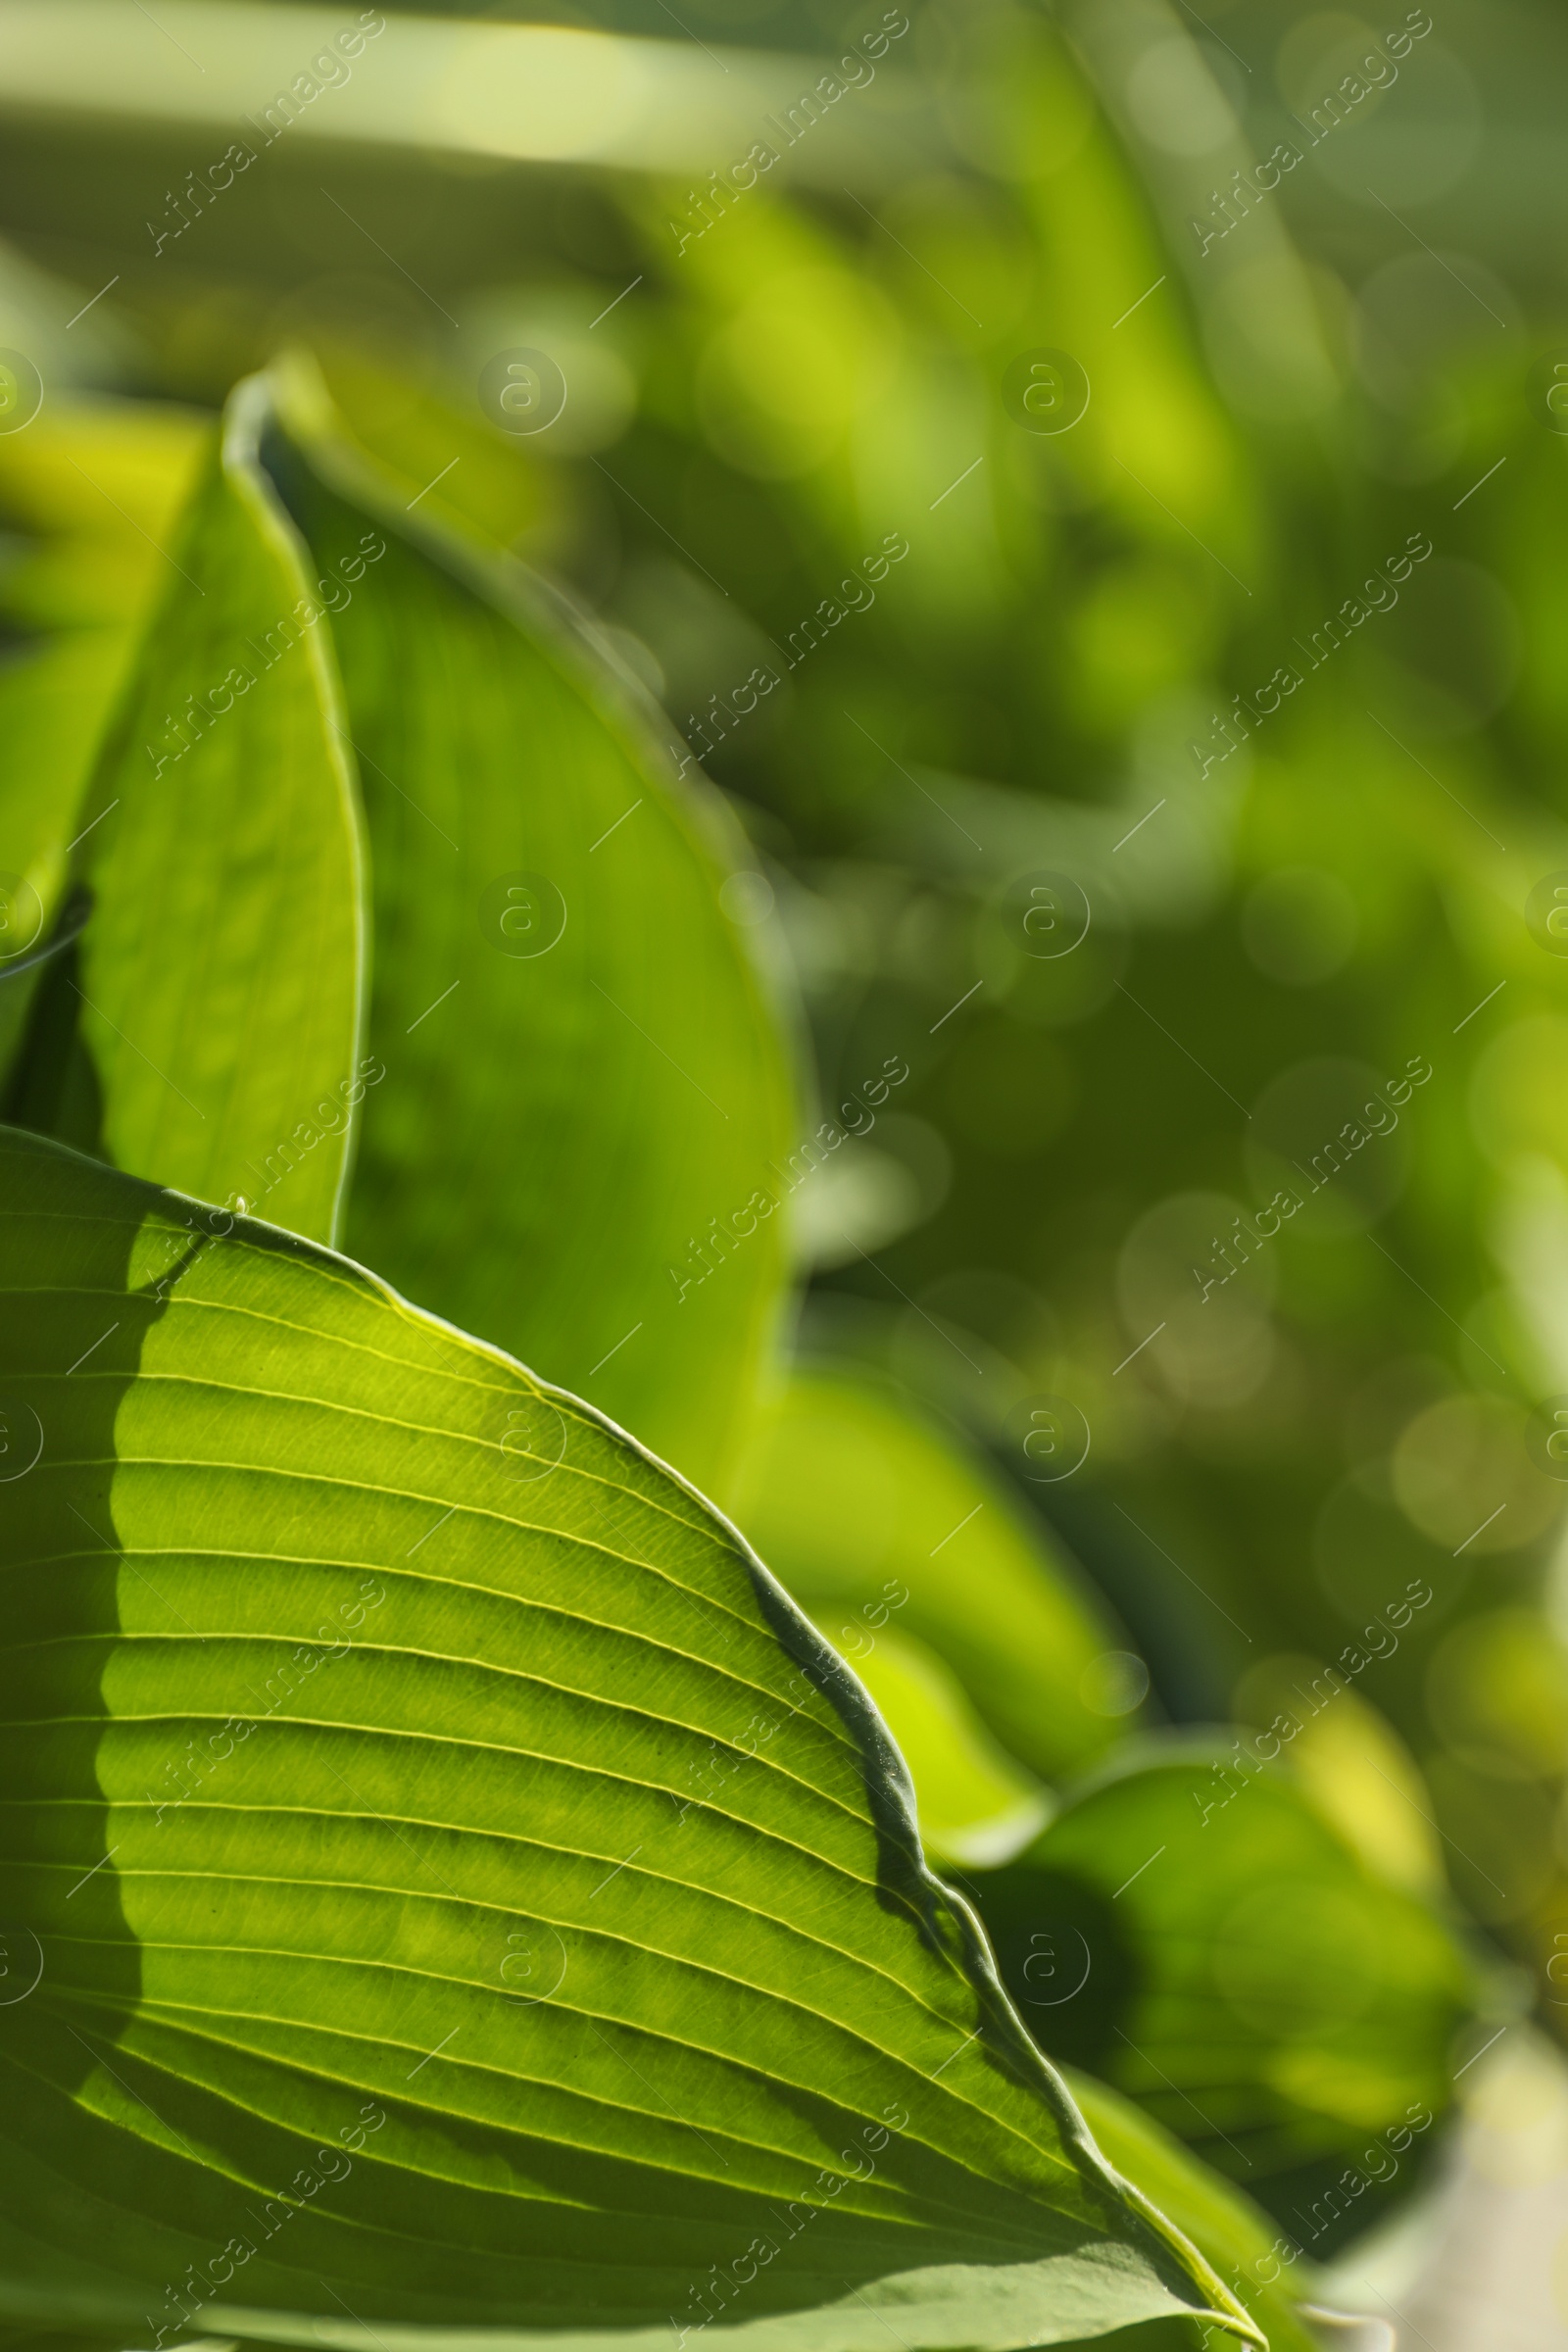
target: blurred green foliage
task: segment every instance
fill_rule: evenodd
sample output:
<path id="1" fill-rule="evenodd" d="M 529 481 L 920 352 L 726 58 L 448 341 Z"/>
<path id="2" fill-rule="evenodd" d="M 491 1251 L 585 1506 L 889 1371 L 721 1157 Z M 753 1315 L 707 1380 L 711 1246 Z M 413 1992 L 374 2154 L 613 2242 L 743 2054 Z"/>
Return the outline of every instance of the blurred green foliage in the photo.
<path id="1" fill-rule="evenodd" d="M 1142 1720 L 1256 1730 L 1350 1648 L 1348 1732 L 1294 1758 L 1290 1805 L 1485 1958 L 1505 2003 L 1544 1995 L 1568 1901 L 1561 1821 L 1568 1721 L 1555 1569 L 1559 1466 L 1548 1448 L 1568 1349 L 1568 976 L 1551 928 L 1568 707 L 1561 421 L 1549 404 L 1563 351 L 1542 65 L 1564 35 L 1544 11 L 1438 11 L 1397 75 L 1257 195 L 1256 166 L 1390 28 L 1237 0 L 1207 24 L 1160 0 L 1047 12 L 1010 3 L 917 10 L 878 80 L 842 101 L 843 176 L 786 162 L 682 242 L 695 185 L 746 149 L 731 138 L 684 174 L 459 155 L 413 118 L 404 147 L 285 141 L 156 258 L 143 227 L 205 147 L 165 117 L 30 111 L 16 94 L 0 215 L 18 249 L 4 341 L 46 346 L 57 382 L 147 402 L 134 437 L 0 436 L 0 489 L 16 537 L 5 609 L 20 652 L 1 685 L 28 727 L 71 730 L 112 689 L 119 630 L 152 592 L 187 448 L 177 418 L 288 342 L 313 350 L 401 504 L 525 557 L 592 609 L 618 657 L 667 712 L 676 760 L 699 762 L 727 796 L 772 890 L 777 926 L 762 926 L 796 996 L 805 1136 L 892 1057 L 910 1075 L 803 1190 L 797 1348 L 837 1435 L 803 1449 L 751 1531 L 836 1641 L 849 1605 L 902 1576 L 913 1597 L 890 1635 L 925 1643 L 989 1735 L 1031 1774 L 1055 1779 L 1139 1719 L 1082 1695 L 1095 1659 L 1138 1654 L 1151 1693 Z M 866 1419 L 941 1429 L 931 1472 L 1017 1526 L 943 1593 L 908 1479 L 879 1517 Z M 696 10 L 696 47 L 636 0 L 592 23 L 698 48 L 827 54 L 865 25 L 837 7 Z M 474 386 L 514 346 L 557 359 L 570 388 L 550 430 L 498 430 Z M 1033 431 L 1007 385 L 1020 358 L 1064 352 L 1088 377 L 1081 416 L 1058 433 Z M 1065 874 L 1094 911 L 1070 954 L 1034 953 L 1016 888 Z M 1041 1482 L 1024 1446 L 1040 1399 L 1067 1399 L 1093 1434 L 1070 1477 Z M 1035 1617 L 1074 1628 L 1033 1737 L 1011 1686 L 1036 1673 Z M 1004 1670 L 984 1644 L 1010 1580 L 1034 1581 Z M 1212 2155 L 1208 2128 L 1128 2074 L 1123 2085 Z M 1387 1642 L 1366 1632 L 1414 1583 L 1432 1599 Z M 1255 193 L 1217 242 L 1215 205 L 1240 171 Z M 1255 1222 L 1284 1187 L 1301 1206 L 1270 1233 Z M 1442 2020 L 1422 2060 L 1441 2099 Z"/>

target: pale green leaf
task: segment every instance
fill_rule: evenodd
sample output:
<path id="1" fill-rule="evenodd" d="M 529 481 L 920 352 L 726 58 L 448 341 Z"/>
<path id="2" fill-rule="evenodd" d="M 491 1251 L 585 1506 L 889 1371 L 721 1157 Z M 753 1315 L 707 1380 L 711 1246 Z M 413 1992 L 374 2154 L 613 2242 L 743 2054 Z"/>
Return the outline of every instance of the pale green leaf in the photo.
<path id="1" fill-rule="evenodd" d="M 1386 1717 L 1354 1688 L 1324 1684 L 1321 1662 L 1304 1653 L 1276 1652 L 1247 1679 L 1237 1696 L 1246 1695 L 1245 1719 L 1260 1727 L 1250 1735 L 1253 1744 L 1269 1726 L 1299 1725 L 1278 1759 L 1305 1795 L 1375 1874 L 1427 1900 L 1440 1899 L 1446 1885 L 1442 1839 L 1419 1767 Z M 1334 1690 L 1333 1703 L 1313 1709 L 1302 1699 L 1313 1690 Z"/>
<path id="2" fill-rule="evenodd" d="M 0 576 L 0 602 L 8 618 L 30 631 L 135 627 L 172 576 L 181 514 L 210 438 L 210 420 L 198 412 L 154 403 L 66 395 L 58 403 L 51 397 L 24 431 L 0 435 L 0 514 L 20 538 Z"/>
<path id="3" fill-rule="evenodd" d="M 334 1238 L 349 1162 L 353 1105 L 374 1074 L 359 1064 L 363 948 L 359 831 L 322 601 L 258 459 L 265 406 L 255 382 L 236 391 L 176 548 L 172 587 L 147 635 L 122 708 L 108 737 L 93 795 L 96 821 L 82 852 L 96 903 L 80 948 L 82 1024 L 103 1088 L 103 1151 L 119 1165 L 214 1199 L 265 1200 L 269 1219 L 319 1239 Z"/>
<path id="4" fill-rule="evenodd" d="M 1250 2327 L 1188 2245 L 1102 2166 L 1064 2090 L 1001 1993 L 970 1912 L 924 1869 L 903 1770 L 868 1700 L 740 1540 L 689 1488 L 589 1408 L 407 1303 L 344 1258 L 11 1131 L 0 1140 L 0 1384 L 15 1473 L 0 1488 L 8 1611 L 0 1895 L 11 1962 L 37 1956 L 36 1984 L 0 2006 L 0 2310 L 12 2324 L 337 2345 L 345 2352 L 667 2346 L 704 2321 L 737 2352 L 869 2352 L 893 2330 L 909 2349 L 1054 2344 L 1202 2307 L 1244 2336 Z"/>
<path id="5" fill-rule="evenodd" d="M 710 800 L 676 782 L 647 708 L 557 599 L 519 566 L 461 541 L 352 451 L 297 377 L 289 412 L 308 456 L 282 475 L 320 564 L 364 534 L 384 533 L 388 553 L 344 594 L 333 622 L 368 814 L 376 949 L 369 1041 L 391 1075 L 368 1101 L 347 1230 L 350 1246 L 420 1302 L 509 1348 L 611 1412 L 706 1488 L 722 1494 L 776 1313 L 786 1255 L 780 1199 L 792 1102 L 780 1037 L 744 931 L 720 905 L 727 872 L 752 862 Z"/>
<path id="6" fill-rule="evenodd" d="M 20 1089 L 25 1088 L 25 1072 L 11 1073 L 21 1054 L 36 994 L 58 959 L 47 953 L 61 929 L 74 821 L 125 659 L 120 633 L 96 629 L 30 648 L 0 671 L 0 731 L 8 751 L 0 778 L 0 1080 L 7 1081 L 7 1114 L 30 1125 Z"/>

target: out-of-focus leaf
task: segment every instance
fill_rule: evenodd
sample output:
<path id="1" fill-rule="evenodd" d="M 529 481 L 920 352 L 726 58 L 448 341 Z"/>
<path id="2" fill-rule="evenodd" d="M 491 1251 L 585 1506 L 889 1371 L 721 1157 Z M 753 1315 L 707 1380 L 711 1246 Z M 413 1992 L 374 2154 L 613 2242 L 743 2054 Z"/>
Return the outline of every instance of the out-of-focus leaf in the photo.
<path id="1" fill-rule="evenodd" d="M 1289 1781 L 1232 1754 L 1173 1755 L 1134 1764 L 1077 1796 L 1017 1861 L 978 1883 L 983 1916 L 1008 1985 L 1042 2046 L 1103 2077 L 1223 2172 L 1268 2201 L 1274 2176 L 1359 2163 L 1387 2132 L 1441 2111 L 1450 2097 L 1449 2043 L 1478 1994 L 1476 1971 L 1446 1926 L 1429 1909 L 1374 1875 Z"/>
<path id="2" fill-rule="evenodd" d="M 406 483 L 405 501 L 416 497 L 426 517 L 441 517 L 504 550 L 534 531 L 564 499 L 552 466 L 531 461 L 531 443 L 498 431 L 472 400 L 464 411 L 349 347 L 323 345 L 318 335 L 314 350 L 332 400 L 356 443 L 391 475 Z M 430 467 L 445 468 L 432 482 Z"/>
<path id="3" fill-rule="evenodd" d="M 128 653 L 121 632 L 87 631 L 29 649 L 0 669 L 0 730 L 8 752 L 0 776 L 0 1080 L 7 1077 L 24 1035 L 30 1008 L 50 964 L 41 958 L 55 935 L 67 885 L 70 843 L 103 727 Z M 10 1115 L 26 1115 L 13 1102 Z"/>
<path id="4" fill-rule="evenodd" d="M 838 1371 L 814 1370 L 797 1375 L 760 1429 L 743 1470 L 735 1508 L 740 1523 L 797 1597 L 828 1624 L 827 1604 L 843 1608 L 872 1631 L 896 1610 L 898 1626 L 930 1644 L 956 1674 L 979 1717 L 1010 1752 L 1042 1777 L 1053 1778 L 1097 1756 L 1118 1737 L 1118 1720 L 1093 1711 L 1098 1662 L 1116 1647 L 1113 1635 L 997 1481 L 923 1415 L 893 1393 Z"/>
<path id="5" fill-rule="evenodd" d="M 210 420 L 193 411 L 137 402 L 79 399 L 46 405 L 24 431 L 0 435 L 0 508 L 7 529 L 24 535 L 0 577 L 0 606 L 12 623 L 33 631 L 132 624 L 171 576 L 181 513 L 209 442 Z"/>
<path id="6" fill-rule="evenodd" d="M 1385 1717 L 1352 1688 L 1339 1689 L 1332 1705 L 1310 1714 L 1301 1702 L 1321 1665 L 1304 1654 L 1273 1656 L 1246 1674 L 1237 1693 L 1237 1717 L 1257 1727 L 1250 1740 L 1284 1717 L 1299 1725 L 1279 1758 L 1302 1791 L 1373 1872 L 1421 1898 L 1440 1897 L 1445 1885 L 1442 1845 L 1418 1767 Z M 1538 1625 L 1537 1638 L 1548 1663 L 1553 1655 L 1546 1629 Z"/>
<path id="7" fill-rule="evenodd" d="M 845 1624 L 818 1610 L 814 1621 L 863 1680 L 903 1755 L 914 1787 L 922 1842 L 940 1860 L 993 1867 L 1011 1857 L 1043 1828 L 1052 1808 L 1048 1792 L 992 1740 L 954 1674 L 924 1642 L 887 1626 L 873 1637 L 858 1617 Z"/>
<path id="8" fill-rule="evenodd" d="M 891 2328 L 912 2349 L 1055 2344 L 1196 2309 L 1253 2342 L 1257 2334 L 1187 2242 L 1102 2166 L 1067 2094 L 1005 2002 L 969 1911 L 925 1870 L 906 1778 L 872 1706 L 752 1553 L 686 1485 L 574 1398 L 418 1310 L 346 1259 L 9 1130 L 0 1136 L 0 1362 L 11 1435 L 36 1434 L 38 1453 L 10 1486 L 3 1529 L 9 1627 L 0 1912 L 34 1984 L 0 2006 L 0 2311 L 11 2322 L 364 2348 L 645 2352 L 711 2323 L 718 2342 L 795 2352 L 867 2352 Z"/>
<path id="9" fill-rule="evenodd" d="M 36 417 L 24 433 L 0 436 L 0 516 L 21 535 L 0 580 L 0 612 L 14 627 L 44 632 L 16 648 L 0 669 L 0 737 L 7 751 L 0 772 L 0 1079 L 9 1067 L 41 977 L 38 967 L 19 963 L 52 937 L 67 883 L 70 847 L 106 722 L 122 685 L 140 620 L 166 575 L 169 559 L 163 552 L 204 443 L 201 422 L 185 413 L 120 404 L 85 404 Z"/>
<path id="10" fill-rule="evenodd" d="M 384 531 L 388 550 L 333 619 L 369 817 L 377 951 L 369 1035 L 391 1077 L 369 1100 L 347 1232 L 356 1250 L 420 1301 L 519 1353 L 607 1409 L 710 1492 L 722 1492 L 775 1315 L 784 1268 L 781 1163 L 793 1142 L 782 1042 L 743 932 L 756 902 L 723 889 L 727 873 L 752 863 L 735 833 L 669 775 L 647 710 L 540 582 L 422 520 L 334 430 L 295 378 L 289 414 L 304 459 L 288 466 L 288 492 L 323 564 L 337 545 Z"/>
<path id="11" fill-rule="evenodd" d="M 80 1017 L 103 1091 L 103 1150 L 120 1167 L 180 1185 L 208 1200 L 265 1199 L 271 1220 L 322 1240 L 334 1236 L 349 1160 L 352 1111 L 368 1081 L 358 1059 L 364 951 L 359 828 L 321 596 L 306 573 L 299 544 L 257 460 L 265 401 L 255 380 L 236 391 L 178 543 L 177 577 L 149 629 L 98 766 L 84 858 L 95 905 L 80 950 Z"/>

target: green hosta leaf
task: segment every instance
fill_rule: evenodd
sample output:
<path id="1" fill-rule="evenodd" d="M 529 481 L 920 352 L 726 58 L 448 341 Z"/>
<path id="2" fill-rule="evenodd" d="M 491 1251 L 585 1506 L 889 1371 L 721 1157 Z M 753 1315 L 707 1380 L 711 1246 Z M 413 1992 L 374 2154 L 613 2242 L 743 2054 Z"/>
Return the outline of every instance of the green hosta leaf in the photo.
<path id="1" fill-rule="evenodd" d="M 858 1672 L 906 1763 L 915 1791 L 920 1831 L 926 1849 L 941 1861 L 993 1866 L 1010 1858 L 1043 1828 L 1053 1807 L 1048 1792 L 992 1740 L 944 1661 L 925 1643 L 885 1624 L 874 1636 L 858 1618 L 844 1623 L 819 1612 L 817 1627 Z"/>
<path id="2" fill-rule="evenodd" d="M 1043 2046 L 1102 2076 L 1258 2197 L 1276 2198 L 1270 2180 L 1293 2172 L 1313 2184 L 1345 2165 L 1359 2169 L 1346 2208 L 1375 2180 L 1406 2169 L 1378 2158 L 1380 2134 L 1424 2128 L 1449 2098 L 1449 2046 L 1477 1992 L 1474 1969 L 1446 1927 L 1430 1909 L 1376 1875 L 1281 1773 L 1188 1752 L 1137 1764 L 1076 1797 L 1017 1861 L 978 1883 L 983 1919 L 1023 2015 Z"/>
<path id="3" fill-rule="evenodd" d="M 85 847 L 96 904 L 80 949 L 82 1024 L 103 1088 L 103 1148 L 116 1164 L 214 1199 L 264 1199 L 270 1219 L 317 1238 L 333 1239 L 349 1161 L 351 1110 L 376 1069 L 358 1066 L 363 949 L 358 821 L 341 729 L 323 599 L 257 459 L 264 405 L 254 382 L 236 392 L 177 549 L 178 575 L 148 635 L 100 768 L 94 796 L 102 814 Z"/>
<path id="4" fill-rule="evenodd" d="M 710 1491 L 721 1491 L 777 1301 L 784 1261 L 783 1216 L 746 1207 L 759 1191 L 784 1189 L 766 1163 L 788 1151 L 789 1094 L 779 1037 L 746 948 L 718 896 L 739 845 L 669 774 L 651 724 L 575 623 L 522 568 L 463 545 L 334 439 L 296 387 L 293 408 L 311 416 L 310 466 L 289 468 L 286 489 L 319 557 L 365 533 L 384 533 L 389 549 L 333 618 L 368 812 L 377 948 L 369 1041 L 391 1076 L 369 1100 L 347 1230 L 352 1247 L 420 1301 L 519 1353 L 611 1411 Z M 706 1260 L 695 1248 L 717 1218 L 731 1230 Z"/>
<path id="5" fill-rule="evenodd" d="M 718 2342 L 775 2352 L 990 2346 L 1055 2344 L 1202 2306 L 1249 2332 L 1200 2260 L 1100 2163 L 1065 2093 L 1002 1996 L 971 1916 L 922 1866 L 904 1771 L 865 1696 L 723 1520 L 613 1426 L 328 1252 L 13 1132 L 0 1137 L 0 1382 L 13 1470 L 0 1488 L 7 1606 L 0 1916 L 35 1983 L 0 2006 L 0 2313 L 13 2324 L 279 2340 L 385 2352 L 457 2344 L 663 2348 L 708 2319 Z"/>
<path id="6" fill-rule="evenodd" d="M 895 1624 L 931 1644 L 957 1675 L 981 1718 L 1013 1755 L 1049 1779 L 1100 1755 L 1124 1727 L 1090 1706 L 1105 1679 L 1098 1664 L 1114 1648 L 1114 1637 L 1049 1551 L 1042 1531 L 1028 1523 L 998 1481 L 904 1399 L 856 1377 L 823 1370 L 798 1374 L 759 1431 L 744 1466 L 734 1508 L 741 1525 L 797 1597 L 827 1624 L 829 1603 L 849 1616 L 851 1635 L 835 1638 L 850 1657 L 893 1609 Z"/>
<path id="7" fill-rule="evenodd" d="M 1374 1875 L 1426 1900 L 1441 1899 L 1446 1884 L 1442 1839 L 1419 1768 L 1407 1747 L 1379 1710 L 1352 1688 L 1338 1688 L 1332 1703 L 1309 1715 L 1300 1700 L 1322 1675 L 1322 1663 L 1304 1654 L 1277 1653 L 1248 1680 L 1249 1717 L 1262 1728 L 1285 1719 L 1300 1726 L 1278 1759 L 1315 1810 L 1331 1824 Z M 1269 1693 L 1266 1714 L 1259 1702 Z"/>
<path id="8" fill-rule="evenodd" d="M 1194 2158 L 1186 2147 L 1136 2105 L 1094 2077 L 1072 2067 L 1062 2074 L 1102 2153 L 1178 2226 L 1236 2293 L 1267 2334 L 1269 2352 L 1323 2352 L 1323 2345 L 1297 2311 L 1301 2289 L 1309 2293 L 1316 2283 L 1312 2266 L 1300 2260 L 1293 2238 L 1280 2239 L 1272 2220 L 1230 2183 Z"/>

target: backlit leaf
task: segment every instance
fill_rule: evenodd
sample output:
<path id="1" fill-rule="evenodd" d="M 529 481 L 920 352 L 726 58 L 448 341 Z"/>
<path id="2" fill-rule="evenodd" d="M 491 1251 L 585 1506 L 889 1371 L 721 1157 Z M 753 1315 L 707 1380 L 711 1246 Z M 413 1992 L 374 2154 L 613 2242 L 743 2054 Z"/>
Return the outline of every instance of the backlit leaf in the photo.
<path id="1" fill-rule="evenodd" d="M 286 468 L 287 489 L 322 564 L 336 546 L 385 534 L 386 557 L 341 597 L 333 622 L 368 814 L 377 947 L 369 1041 L 391 1075 L 368 1101 L 347 1233 L 353 1250 L 426 1305 L 516 1352 L 610 1411 L 711 1492 L 722 1492 L 775 1313 L 784 1264 L 781 1161 L 791 1142 L 783 1048 L 744 933 L 757 906 L 750 872 L 720 900 L 728 871 L 751 863 L 731 826 L 669 772 L 652 712 L 544 584 L 416 511 L 341 439 L 298 377 L 289 410 L 310 458 Z"/>
<path id="2" fill-rule="evenodd" d="M 13 1998 L 0 2005 L 0 2310 L 15 2321 L 340 2345 L 655 2346 L 710 2322 L 724 2344 L 858 2352 L 895 2331 L 911 2348 L 1057 2344 L 1198 2307 L 1250 2331 L 1196 2254 L 1102 2166 L 1065 2092 L 1001 1994 L 970 1913 L 924 1870 L 903 1768 L 867 1699 L 756 1559 L 691 1490 L 590 1409 L 408 1304 L 347 1260 L 12 1132 L 0 1144 L 0 1379 L 13 1471 L 0 1489 L 8 1608 L 0 1888 Z"/>
<path id="3" fill-rule="evenodd" d="M 827 1625 L 830 1607 L 870 1630 L 890 1620 L 930 1644 L 958 1677 L 982 1720 L 1012 1754 L 1045 1778 L 1054 1778 L 1097 1756 L 1118 1737 L 1118 1720 L 1090 1706 L 1104 1681 L 1098 1663 L 1115 1650 L 1112 1632 L 996 1478 L 910 1403 L 856 1375 L 811 1368 L 796 1376 L 760 1428 L 747 1458 L 735 1506 L 740 1523 L 792 1592 Z"/>
<path id="4" fill-rule="evenodd" d="M 352 1112 L 372 1074 L 360 1060 L 363 933 L 358 817 L 338 714 L 334 665 L 323 618 L 336 577 L 316 584 L 258 460 L 264 405 L 254 382 L 236 391 L 179 542 L 171 591 L 151 627 L 98 770 L 93 826 L 82 853 L 96 903 L 80 950 L 80 1014 L 103 1092 L 102 1148 L 117 1164 L 220 1201 L 235 1195 L 266 1203 L 269 1219 L 319 1239 L 334 1238 L 349 1161 Z M 360 548 L 333 548 L 333 559 L 367 560 Z"/>

